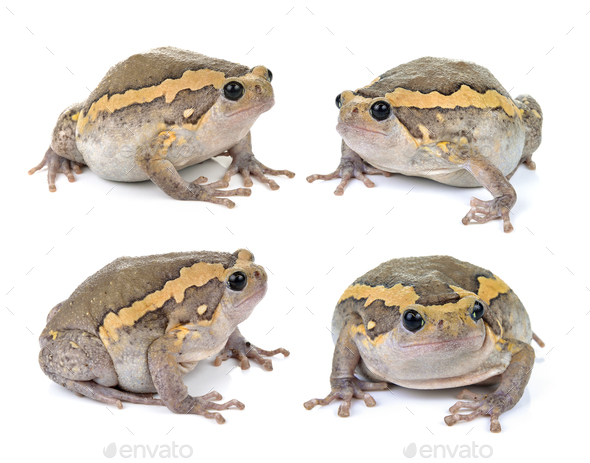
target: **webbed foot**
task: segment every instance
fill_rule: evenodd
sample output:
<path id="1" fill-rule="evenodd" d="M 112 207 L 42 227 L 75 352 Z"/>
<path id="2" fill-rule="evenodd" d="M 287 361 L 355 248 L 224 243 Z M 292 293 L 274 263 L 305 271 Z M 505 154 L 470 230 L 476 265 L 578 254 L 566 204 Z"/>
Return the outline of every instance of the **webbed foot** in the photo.
<path id="1" fill-rule="evenodd" d="M 506 233 L 510 232 L 514 229 L 509 218 L 510 209 L 514 204 L 517 198 L 508 196 L 500 196 L 488 201 L 485 201 L 472 197 L 470 203 L 471 209 L 462 220 L 463 225 L 468 225 L 472 219 L 473 220 L 478 223 L 485 223 L 494 219 L 499 218 L 503 218 L 503 228 Z"/>
<path id="2" fill-rule="evenodd" d="M 251 190 L 247 188 L 240 188 L 232 190 L 220 190 L 217 188 L 225 188 L 229 185 L 226 181 L 222 180 L 213 183 L 202 185 L 209 180 L 205 177 L 202 176 L 197 179 L 186 186 L 187 192 L 192 198 L 180 198 L 183 199 L 191 199 L 219 204 L 223 205 L 231 209 L 235 207 L 235 203 L 229 199 L 223 198 L 229 196 L 251 196 Z"/>
<path id="3" fill-rule="evenodd" d="M 274 175 L 284 175 L 291 179 L 296 175 L 288 170 L 276 170 L 269 168 L 256 159 L 252 153 L 240 153 L 238 154 L 230 154 L 233 159 L 231 164 L 224 176 L 223 181 L 229 182 L 231 177 L 239 173 L 244 177 L 244 187 L 250 187 L 254 185 L 251 176 L 255 177 L 260 181 L 268 185 L 272 190 L 276 190 L 280 188 L 278 184 L 273 180 L 268 178 L 265 174 Z"/>
<path id="4" fill-rule="evenodd" d="M 272 360 L 262 356 L 273 356 L 280 353 L 285 357 L 289 356 L 290 352 L 284 348 L 280 348 L 270 351 L 262 349 L 248 342 L 241 334 L 237 328 L 229 338 L 224 348 L 215 359 L 214 365 L 219 366 L 224 361 L 230 358 L 235 358 L 240 361 L 240 366 L 243 371 L 251 367 L 248 359 L 253 359 L 261 365 L 268 371 L 273 371 Z"/>
<path id="5" fill-rule="evenodd" d="M 68 159 L 61 156 L 54 152 L 51 146 L 46 152 L 42 160 L 39 164 L 28 171 L 29 176 L 47 166 L 48 170 L 48 183 L 50 192 L 56 192 L 55 180 L 58 173 L 64 173 L 70 182 L 74 182 L 75 180 L 72 170 L 77 174 L 81 174 L 82 172 L 81 168 L 83 164 Z"/>
<path id="6" fill-rule="evenodd" d="M 376 185 L 364 175 L 375 175 L 379 174 L 388 177 L 392 173 L 375 168 L 364 161 L 359 155 L 343 144 L 343 154 L 338 168 L 332 173 L 323 175 L 319 174 L 310 175 L 305 179 L 310 183 L 319 180 L 330 180 L 336 178 L 342 179 L 334 192 L 335 195 L 343 195 L 345 187 L 353 177 L 363 182 L 367 188 L 371 188 Z"/>
<path id="7" fill-rule="evenodd" d="M 362 399 L 367 407 L 372 407 L 376 405 L 376 402 L 372 396 L 364 391 L 383 390 L 387 388 L 387 384 L 383 382 L 378 383 L 363 381 L 355 377 L 349 378 L 331 379 L 332 390 L 326 398 L 322 399 L 312 399 L 304 403 L 304 407 L 309 411 L 318 405 L 325 406 L 337 399 L 344 401 L 339 405 L 338 414 L 341 417 L 348 417 L 350 414 L 350 409 L 353 397 L 358 399 Z"/>
<path id="8" fill-rule="evenodd" d="M 464 390 L 458 395 L 458 399 L 469 399 L 471 402 L 461 400 L 455 403 L 449 410 L 452 414 L 444 418 L 445 422 L 449 427 L 460 421 L 471 421 L 479 416 L 489 415 L 491 419 L 491 423 L 490 428 L 491 432 L 497 433 L 501 431 L 501 427 L 498 418 L 502 413 L 512 406 L 507 404 L 511 401 L 511 397 L 497 394 L 483 395 L 473 393 L 468 390 Z M 457 412 L 463 408 L 473 410 L 473 412 L 466 414 L 460 414 Z"/>
<path id="9" fill-rule="evenodd" d="M 246 405 L 235 399 L 233 399 L 225 403 L 221 404 L 210 401 L 212 400 L 222 400 L 222 395 L 215 391 L 213 391 L 203 396 L 195 397 L 189 396 L 185 398 L 181 405 L 178 409 L 172 410 L 178 413 L 201 415 L 208 419 L 214 419 L 219 424 L 225 423 L 225 419 L 218 411 L 225 410 L 234 407 L 240 410 L 244 409 Z M 209 410 L 215 410 L 214 412 L 210 412 Z"/>

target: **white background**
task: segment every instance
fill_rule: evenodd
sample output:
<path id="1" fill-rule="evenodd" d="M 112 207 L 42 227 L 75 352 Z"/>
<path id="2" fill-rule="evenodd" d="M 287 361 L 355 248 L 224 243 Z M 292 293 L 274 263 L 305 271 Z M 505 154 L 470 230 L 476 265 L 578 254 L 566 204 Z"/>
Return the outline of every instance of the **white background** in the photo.
<path id="1" fill-rule="evenodd" d="M 587 455 L 589 286 L 587 231 L 589 151 L 588 146 L 588 47 L 590 36 L 590 2 L 406 2 L 400 5 L 341 1 L 332 5 L 291 2 L 94 2 L 10 2 L 1 7 L 3 167 L 2 186 L 3 211 L 1 336 L 3 417 L 2 458 L 41 458 L 45 461 L 106 461 L 102 449 L 108 445 L 190 446 L 193 460 L 294 461 L 304 459 L 340 461 L 404 460 L 403 448 L 412 443 L 462 450 L 487 445 L 494 451 L 490 461 L 514 461 Z M 79 397 L 48 380 L 38 367 L 38 338 L 50 308 L 70 295 L 80 282 L 115 258 L 187 250 L 233 251 L 247 246 L 269 273 L 269 293 L 241 330 L 254 343 L 269 350 L 281 346 L 291 350 L 291 357 L 274 359 L 274 372 L 263 371 L 257 364 L 242 372 L 233 359 L 216 368 L 206 360 L 185 379 L 192 395 L 203 395 L 213 387 L 227 399 L 236 398 L 247 404 L 244 411 L 226 410 L 224 426 L 198 416 L 178 416 L 163 407 L 124 404 L 123 410 Z M 378 405 L 370 410 L 356 400 L 347 419 L 337 417 L 337 404 L 307 412 L 302 402 L 327 395 L 333 346 L 328 328 L 336 301 L 352 280 L 385 260 L 396 257 L 446 253 L 492 270 L 513 287 L 529 311 L 535 332 L 548 344 L 543 350 L 535 346 L 537 361 L 524 396 L 513 410 L 501 416 L 502 433 L 490 434 L 488 417 L 448 427 L 442 422 L 460 389 L 421 391 L 399 388 L 373 393 Z M 60 174 L 56 194 L 47 192 L 46 170 L 31 177 L 25 173 L 43 157 L 57 116 L 70 103 L 84 100 L 110 66 L 132 54 L 165 45 L 181 47 L 252 66 L 263 63 L 273 71 L 277 105 L 253 127 L 253 147 L 259 159 L 271 167 L 296 171 L 295 179 L 277 178 L 281 190 L 271 191 L 256 180 L 251 197 L 237 198 L 235 210 L 205 203 L 173 201 L 151 183 L 123 184 L 105 181 L 86 169 L 72 185 Z M 358 88 L 393 66 L 426 55 L 468 59 L 488 67 L 511 94 L 530 93 L 539 101 L 544 111 L 543 144 L 535 154 L 536 172 L 521 167 L 511 180 L 519 196 L 511 216 L 515 231 L 504 235 L 500 221 L 464 227 L 461 223 L 472 195 L 488 200 L 485 189 L 460 189 L 406 176 L 374 177 L 374 190 L 352 181 L 342 198 L 332 195 L 338 181 L 306 183 L 307 174 L 332 172 L 340 157 L 334 98 L 341 90 Z M 202 174 L 216 181 L 226 171 L 217 161 L 209 161 L 181 172 L 190 181 Z M 230 187 L 242 187 L 242 177 L 236 176 Z"/>

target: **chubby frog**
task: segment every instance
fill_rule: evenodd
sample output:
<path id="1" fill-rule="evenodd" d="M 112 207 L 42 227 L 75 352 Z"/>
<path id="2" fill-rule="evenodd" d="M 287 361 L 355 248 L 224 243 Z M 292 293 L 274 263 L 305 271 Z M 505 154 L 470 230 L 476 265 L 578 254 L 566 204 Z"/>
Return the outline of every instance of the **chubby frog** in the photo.
<path id="1" fill-rule="evenodd" d="M 514 407 L 520 399 L 530 378 L 536 356 L 530 342 L 533 338 L 543 347 L 543 342 L 533 334 L 527 312 L 517 296 L 504 281 L 487 270 L 448 256 L 432 256 L 394 259 L 383 263 L 359 278 L 345 290 L 335 309 L 332 322 L 332 331 L 335 343 L 331 380 L 332 392 L 324 399 L 313 399 L 303 404 L 308 410 L 318 405 L 327 405 L 337 399 L 342 399 L 338 415 L 348 417 L 352 398 L 363 399 L 367 407 L 377 404 L 368 391 L 385 389 L 388 383 L 414 389 L 439 389 L 473 385 L 500 384 L 490 395 L 479 395 L 466 390 L 460 393 L 458 402 L 450 408 L 451 415 L 444 418 L 449 427 L 459 421 L 470 421 L 479 416 L 489 415 L 491 419 L 491 432 L 500 432 L 499 416 Z M 354 376 L 356 370 L 370 381 L 364 381 Z M 459 414 L 462 407 L 473 411 L 468 414 Z"/>
<path id="2" fill-rule="evenodd" d="M 254 263 L 253 255 L 247 250 L 241 249 L 233 253 L 207 252 L 183 252 L 141 257 L 123 257 L 114 261 L 84 281 L 69 298 L 55 306 L 48 315 L 47 324 L 40 337 L 39 363 L 44 373 L 55 382 L 80 395 L 122 407 L 122 401 L 141 404 L 164 405 L 176 413 L 202 415 L 223 424 L 225 420 L 219 412 L 233 406 L 242 410 L 245 406 L 235 399 L 223 404 L 212 402 L 223 398 L 214 390 L 200 398 L 191 396 L 183 382 L 183 376 L 193 370 L 199 361 L 214 356 L 216 365 L 231 357 L 239 359 L 242 369 L 249 368 L 249 358 L 257 361 L 267 370 L 272 370 L 272 361 L 264 357 L 281 353 L 287 357 L 290 352 L 281 348 L 271 351 L 260 349 L 245 340 L 237 326 L 248 317 L 267 291 L 267 275 L 263 267 Z"/>
<path id="3" fill-rule="evenodd" d="M 30 175 L 47 165 L 49 190 L 56 191 L 55 181 L 57 173 L 64 173 L 70 182 L 74 181 L 73 172 L 80 173 L 83 165 L 105 179 L 124 182 L 151 180 L 172 198 L 183 200 L 201 200 L 233 207 L 235 203 L 222 196 L 249 196 L 250 189 L 224 190 L 233 174 L 242 173 L 245 187 L 252 186 L 252 175 L 275 190 L 280 186 L 264 174 L 295 176 L 291 171 L 270 169 L 258 161 L 253 155 L 250 130 L 257 118 L 274 105 L 271 70 L 263 66 L 249 67 L 186 50 L 170 47 L 162 47 L 130 57 L 112 67 L 86 101 L 70 106 L 59 117 L 53 132 L 51 144 L 40 164 L 30 170 Z M 223 179 L 205 186 L 206 178 L 200 177 L 192 182 L 185 181 L 177 171 L 218 155 L 229 155 L 233 160 Z"/>
<path id="4" fill-rule="evenodd" d="M 509 180 L 522 162 L 530 169 L 536 169 L 531 157 L 540 144 L 543 115 L 539 104 L 530 95 L 521 95 L 514 99 L 487 69 L 474 63 L 442 58 L 425 57 L 398 66 L 377 77 L 372 83 L 355 91 L 344 91 L 335 98 L 339 111 L 337 130 L 342 137 L 342 155 L 339 167 L 332 174 L 308 176 L 307 180 L 342 178 L 334 193 L 341 196 L 349 180 L 354 177 L 364 182 L 368 188 L 375 184 L 364 174 L 381 174 L 388 176 L 392 173 L 428 178 L 444 184 L 460 187 L 485 187 L 493 196 L 492 200 L 471 199 L 471 208 L 462 221 L 466 225 L 472 221 L 484 223 L 496 218 L 502 218 L 504 232 L 511 232 L 513 227 L 508 216 L 516 201 L 516 193 Z"/>

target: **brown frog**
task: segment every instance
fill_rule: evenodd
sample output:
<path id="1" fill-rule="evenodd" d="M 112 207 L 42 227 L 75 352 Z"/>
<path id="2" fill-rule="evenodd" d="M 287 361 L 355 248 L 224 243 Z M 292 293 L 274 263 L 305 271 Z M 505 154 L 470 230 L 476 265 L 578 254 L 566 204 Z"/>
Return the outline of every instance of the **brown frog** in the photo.
<path id="1" fill-rule="evenodd" d="M 39 361 L 42 370 L 50 379 L 76 393 L 103 402 L 122 406 L 122 401 L 135 403 L 166 406 L 175 413 L 202 415 L 223 424 L 225 420 L 218 411 L 233 407 L 243 409 L 244 405 L 235 399 L 221 405 L 211 401 L 223 398 L 215 390 L 201 397 L 191 397 L 183 381 L 183 376 L 193 370 L 199 361 L 216 355 L 215 364 L 220 365 L 223 360 L 234 357 L 240 361 L 242 370 L 249 368 L 249 359 L 254 359 L 267 370 L 272 370 L 272 361 L 262 356 L 289 355 L 288 351 L 281 348 L 271 351 L 261 349 L 247 342 L 236 326 L 246 319 L 266 293 L 267 275 L 263 267 L 254 263 L 254 258 L 250 251 L 241 249 L 231 254 L 215 252 L 184 252 L 142 257 L 121 257 L 84 281 L 69 298 L 55 306 L 48 315 L 47 324 L 40 337 Z M 161 398 L 153 398 L 155 392 Z"/>
<path id="2" fill-rule="evenodd" d="M 170 47 L 163 47 L 132 56 L 112 67 L 86 101 L 70 106 L 59 117 L 53 132 L 51 145 L 40 164 L 29 171 L 30 175 L 47 165 L 49 190 L 56 191 L 55 179 L 58 172 L 65 173 L 70 182 L 74 181 L 73 171 L 80 174 L 83 164 L 103 178 L 123 182 L 135 182 L 150 179 L 172 198 L 183 200 L 202 200 L 234 207 L 233 201 L 219 196 L 249 196 L 250 189 L 218 190 L 227 186 L 231 177 L 240 171 L 246 187 L 252 186 L 251 174 L 274 190 L 280 188 L 275 181 L 267 178 L 264 174 L 295 176 L 291 171 L 270 169 L 258 161 L 253 155 L 250 130 L 256 119 L 274 105 L 271 70 L 263 66 L 249 67 L 186 50 Z M 222 180 L 203 186 L 207 179 L 203 176 L 192 182 L 185 181 L 177 171 L 218 155 L 229 155 L 233 162 Z"/>
<path id="3" fill-rule="evenodd" d="M 342 137 L 342 159 L 336 171 L 327 175 L 310 175 L 307 180 L 343 178 L 334 194 L 342 195 L 349 180 L 354 177 L 364 182 L 367 187 L 375 186 L 364 174 L 381 174 L 388 176 L 392 173 L 423 177 L 452 186 L 467 187 L 484 186 L 494 197 L 489 202 L 471 198 L 471 209 L 463 219 L 465 226 L 473 220 L 482 224 L 496 218 L 503 218 L 505 232 L 513 231 L 509 214 L 516 201 L 516 193 L 509 180 L 522 162 L 530 169 L 536 169 L 531 156 L 540 145 L 543 115 L 539 104 L 530 95 L 521 95 L 513 100 L 504 88 L 487 69 L 474 63 L 442 58 L 425 57 L 398 66 L 377 77 L 372 83 L 355 91 L 344 91 L 335 98 L 339 111 L 337 130 Z"/>
<path id="4" fill-rule="evenodd" d="M 441 389 L 461 386 L 499 384 L 493 394 L 481 395 L 465 390 L 458 395 L 460 400 L 450 408 L 451 414 L 444 419 L 449 427 L 459 421 L 470 421 L 479 416 L 489 415 L 491 419 L 491 432 L 500 432 L 499 416 L 514 407 L 523 395 L 534 365 L 535 353 L 530 344 L 534 338 L 541 347 L 545 345 L 533 334 L 526 310 L 516 295 L 505 282 L 487 270 L 448 256 L 430 256 L 394 259 L 383 263 L 359 278 L 345 290 L 335 309 L 332 322 L 332 331 L 335 344 L 331 380 L 332 392 L 324 399 L 313 399 L 303 404 L 308 411 L 317 405 L 327 405 L 337 399 L 342 399 L 338 414 L 343 417 L 349 416 L 352 398 L 363 399 L 367 407 L 377 404 L 368 391 L 386 389 L 388 383 L 414 389 Z M 371 381 L 360 380 L 354 375 L 356 370 Z M 459 414 L 462 408 L 473 410 L 468 414 Z"/>

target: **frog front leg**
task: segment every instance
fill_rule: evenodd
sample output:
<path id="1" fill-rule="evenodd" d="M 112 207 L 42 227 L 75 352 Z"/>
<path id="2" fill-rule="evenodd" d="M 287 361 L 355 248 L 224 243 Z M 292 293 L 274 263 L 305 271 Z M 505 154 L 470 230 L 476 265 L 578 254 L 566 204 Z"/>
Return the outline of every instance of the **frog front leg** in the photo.
<path id="1" fill-rule="evenodd" d="M 499 416 L 503 413 L 513 408 L 521 398 L 531 375 L 535 358 L 534 349 L 528 344 L 518 341 L 510 341 L 502 346 L 503 349 L 509 349 L 514 352 L 509 366 L 501 376 L 500 385 L 494 393 L 489 395 L 479 395 L 464 389 L 458 396 L 459 399 L 467 399 L 473 402 L 468 402 L 460 400 L 449 409 L 452 414 L 444 418 L 445 423 L 450 426 L 460 421 L 470 421 L 481 415 L 489 415 L 491 419 L 490 431 L 497 433 L 501 431 Z M 457 413 L 463 408 L 474 410 L 471 414 L 461 414 Z"/>
<path id="2" fill-rule="evenodd" d="M 516 201 L 517 197 L 515 190 L 501 171 L 489 161 L 470 146 L 466 144 L 458 144 L 451 142 L 439 142 L 439 143 L 422 146 L 419 151 L 425 151 L 468 171 L 476 178 L 478 182 L 492 194 L 494 199 L 485 202 L 472 196 L 470 203 L 471 209 L 462 220 L 463 225 L 467 225 L 473 220 L 479 223 L 484 223 L 497 218 L 502 218 L 504 232 L 509 232 L 513 230 L 509 214 Z"/>
<path id="3" fill-rule="evenodd" d="M 215 419 L 218 424 L 222 424 L 226 421 L 218 411 L 234 407 L 241 410 L 245 408 L 244 404 L 234 399 L 222 404 L 215 403 L 210 400 L 221 400 L 222 396 L 217 391 L 211 391 L 206 395 L 198 397 L 189 396 L 187 388 L 182 380 L 184 372 L 175 357 L 182 352 L 183 340 L 188 330 L 183 327 L 172 331 L 154 341 L 148 349 L 148 365 L 153 383 L 161 399 L 170 410 L 179 414 L 197 414 L 209 419 Z M 212 413 L 208 410 L 216 410 Z"/>
<path id="4" fill-rule="evenodd" d="M 330 381 L 332 390 L 324 399 L 312 399 L 304 403 L 304 407 L 308 410 L 312 409 L 317 405 L 327 405 L 338 399 L 344 401 L 339 405 L 338 414 L 341 417 L 349 417 L 352 398 L 363 399 L 367 407 L 372 407 L 376 405 L 374 398 L 366 391 L 383 390 L 387 388 L 387 384 L 383 382 L 378 383 L 359 380 L 354 374 L 356 368 L 359 364 L 360 358 L 360 353 L 350 334 L 350 329 L 353 324 L 349 321 L 342 330 L 336 343 L 333 359 Z M 359 318 L 357 325 L 363 321 Z"/>
<path id="5" fill-rule="evenodd" d="M 279 185 L 273 180 L 268 178 L 263 174 L 278 175 L 284 175 L 292 179 L 296 174 L 288 170 L 275 170 L 267 167 L 255 158 L 252 149 L 251 134 L 249 131 L 246 136 L 235 145 L 222 155 L 228 155 L 232 157 L 232 162 L 223 179 L 225 182 L 229 182 L 232 176 L 240 172 L 244 179 L 244 186 L 251 187 L 253 184 L 251 177 L 252 175 L 262 182 L 268 184 L 271 189 L 275 190 L 279 189 Z"/>
<path id="6" fill-rule="evenodd" d="M 249 196 L 252 192 L 248 189 L 242 188 L 224 191 L 216 189 L 228 187 L 227 181 L 220 181 L 204 185 L 208 178 L 200 177 L 192 182 L 185 181 L 167 157 L 169 149 L 176 140 L 176 134 L 172 131 L 162 131 L 151 142 L 139 148 L 135 158 L 137 164 L 149 177 L 155 183 L 168 195 L 175 199 L 184 200 L 195 200 L 211 202 L 217 204 L 222 204 L 229 208 L 233 208 L 235 203 L 227 199 L 218 197 L 231 196 Z"/>
<path id="7" fill-rule="evenodd" d="M 262 349 L 248 342 L 240 332 L 237 327 L 229 338 L 225 346 L 216 358 L 214 362 L 215 367 L 221 365 L 221 363 L 229 358 L 234 358 L 239 359 L 242 371 L 250 368 L 249 358 L 253 359 L 263 366 L 266 371 L 273 371 L 272 360 L 264 358 L 263 356 L 273 356 L 281 353 L 285 357 L 289 356 L 290 352 L 284 348 L 280 348 L 270 351 Z"/>
<path id="8" fill-rule="evenodd" d="M 342 179 L 334 192 L 335 195 L 343 195 L 345 187 L 353 177 L 363 182 L 367 188 L 371 188 L 375 186 L 374 182 L 367 178 L 364 174 L 375 175 L 380 174 L 387 177 L 391 175 L 390 173 L 376 168 L 370 165 L 361 158 L 357 153 L 347 146 L 343 139 L 342 144 L 342 155 L 340 163 L 336 170 L 328 175 L 316 174 L 308 176 L 306 180 L 311 183 L 317 180 L 330 180 L 336 178 Z"/>

